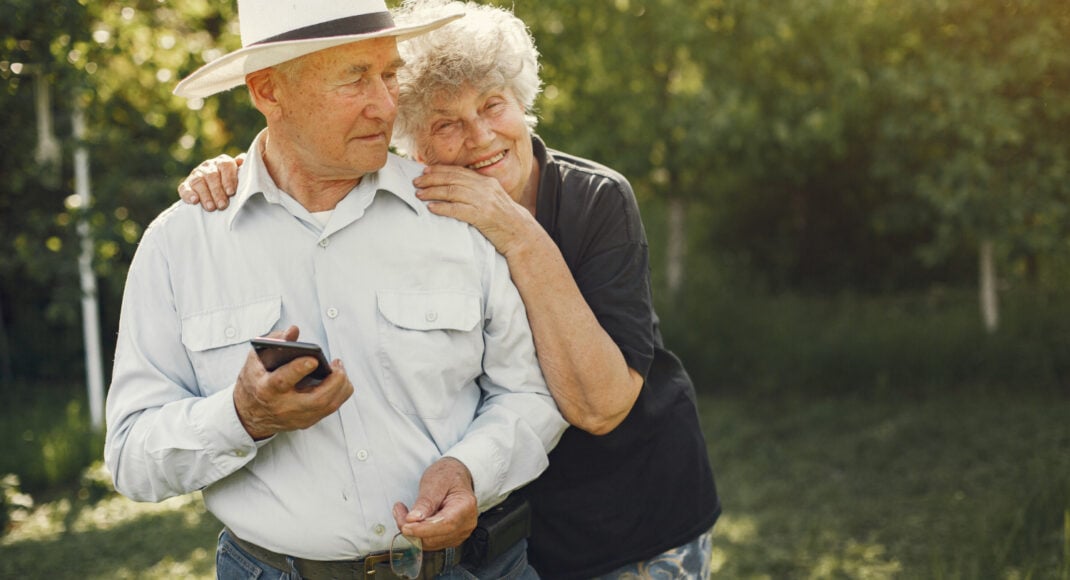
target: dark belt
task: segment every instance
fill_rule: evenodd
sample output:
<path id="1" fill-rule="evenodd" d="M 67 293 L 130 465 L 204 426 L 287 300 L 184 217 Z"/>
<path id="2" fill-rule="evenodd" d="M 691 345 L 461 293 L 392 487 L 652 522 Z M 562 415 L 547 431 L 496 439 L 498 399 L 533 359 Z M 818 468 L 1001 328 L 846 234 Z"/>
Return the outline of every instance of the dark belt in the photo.
<path id="1" fill-rule="evenodd" d="M 457 549 L 453 564 L 461 560 L 466 567 L 477 568 L 496 559 L 530 534 L 531 512 L 529 503 L 518 494 L 514 494 L 502 503 L 480 515 L 476 528 L 466 542 Z M 309 580 L 328 579 L 332 580 L 355 579 L 396 580 L 400 578 L 391 571 L 388 551 L 371 555 L 359 560 L 322 561 L 292 558 L 295 567 L 301 576 Z M 287 557 L 241 539 L 228 529 L 228 533 L 236 544 L 255 558 L 280 570 L 290 570 L 290 563 Z M 446 551 L 424 552 L 422 569 L 419 579 L 430 579 L 442 572 L 447 564 Z"/>
<path id="2" fill-rule="evenodd" d="M 320 561 L 292 557 L 293 565 L 303 578 L 310 580 L 338 580 L 359 579 L 396 580 L 401 578 L 391 571 L 389 552 L 383 552 L 370 555 L 358 560 Z M 235 544 L 258 560 L 284 571 L 291 570 L 290 558 L 241 539 L 228 529 L 228 533 Z M 430 579 L 444 571 L 447 561 L 446 551 L 423 552 L 423 563 L 419 579 Z"/>

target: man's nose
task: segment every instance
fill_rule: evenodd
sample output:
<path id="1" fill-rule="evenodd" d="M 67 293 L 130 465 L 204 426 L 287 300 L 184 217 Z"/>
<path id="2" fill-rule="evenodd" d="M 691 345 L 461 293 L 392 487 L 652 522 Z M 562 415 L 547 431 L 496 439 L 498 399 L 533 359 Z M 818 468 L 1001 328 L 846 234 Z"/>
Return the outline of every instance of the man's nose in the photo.
<path id="1" fill-rule="evenodd" d="M 397 93 L 395 85 L 391 85 L 389 81 L 380 78 L 373 82 L 370 89 L 369 102 L 365 109 L 365 114 L 370 117 L 384 119 L 392 119 L 396 116 L 397 108 Z"/>

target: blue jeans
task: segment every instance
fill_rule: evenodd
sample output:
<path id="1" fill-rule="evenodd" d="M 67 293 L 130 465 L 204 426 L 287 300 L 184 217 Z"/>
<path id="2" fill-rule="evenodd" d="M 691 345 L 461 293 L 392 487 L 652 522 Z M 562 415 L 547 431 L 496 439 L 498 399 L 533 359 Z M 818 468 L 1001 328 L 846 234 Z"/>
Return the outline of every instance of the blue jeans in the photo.
<path id="1" fill-rule="evenodd" d="M 225 529 L 220 535 L 217 548 L 216 567 L 217 580 L 300 580 L 301 576 L 293 566 L 290 570 L 281 570 L 256 559 L 236 545 Z M 528 564 L 526 555 L 527 541 L 521 541 L 499 557 L 479 568 L 470 570 L 463 565 L 456 566 L 438 575 L 436 579 L 447 580 L 497 579 L 508 580 L 537 580 L 538 576 Z"/>
<path id="2" fill-rule="evenodd" d="M 648 579 L 657 580 L 708 579 L 710 575 L 712 552 L 712 530 L 702 534 L 690 542 L 669 550 L 649 559 L 624 566 L 592 580 L 629 580 Z"/>

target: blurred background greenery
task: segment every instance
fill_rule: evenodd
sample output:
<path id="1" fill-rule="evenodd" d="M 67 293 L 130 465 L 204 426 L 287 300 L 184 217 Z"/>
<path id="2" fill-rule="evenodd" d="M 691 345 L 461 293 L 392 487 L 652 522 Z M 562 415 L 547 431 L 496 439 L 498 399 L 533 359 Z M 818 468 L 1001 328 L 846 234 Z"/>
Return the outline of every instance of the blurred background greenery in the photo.
<path id="1" fill-rule="evenodd" d="M 542 54 L 544 92 L 538 102 L 539 132 L 550 146 L 604 162 L 630 178 L 640 198 L 651 246 L 656 301 L 667 343 L 684 359 L 702 397 L 712 456 L 728 509 L 717 539 L 726 577 L 1063 577 L 1070 575 L 1070 403 L 1070 81 L 1070 2 L 1063 0 L 518 0 L 506 2 L 532 27 Z M 190 102 L 170 95 L 175 83 L 205 61 L 239 47 L 234 2 L 138 0 L 0 0 L 0 404 L 1 472 L 19 476 L 4 480 L 4 550 L 23 540 L 7 518 L 23 521 L 53 501 L 94 502 L 98 485 L 82 471 L 100 455 L 100 437 L 87 421 L 77 223 L 89 225 L 105 361 L 111 360 L 124 275 L 141 233 L 156 214 L 176 199 L 175 185 L 202 158 L 241 152 L 264 123 L 242 90 Z M 86 207 L 75 194 L 73 154 L 79 145 L 88 151 L 93 202 Z M 888 494 L 873 493 L 889 464 L 921 468 Z M 756 538 L 745 531 L 764 521 L 799 534 Z M 973 498 L 969 511 L 936 506 L 959 493 Z M 74 139 L 72 117 L 84 110 L 86 137 Z M 918 535 L 962 514 L 938 539 Z M 874 438 L 885 443 L 860 453 L 858 443 Z M 828 457 L 806 459 L 815 446 L 828 447 Z M 912 515 L 890 508 L 907 502 Z"/>

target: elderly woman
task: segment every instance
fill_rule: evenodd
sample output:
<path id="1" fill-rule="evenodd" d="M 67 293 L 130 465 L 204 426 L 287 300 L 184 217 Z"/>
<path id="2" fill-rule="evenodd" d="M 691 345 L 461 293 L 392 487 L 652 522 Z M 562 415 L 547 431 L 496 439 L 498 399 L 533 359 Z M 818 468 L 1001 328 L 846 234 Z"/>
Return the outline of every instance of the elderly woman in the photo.
<path id="1" fill-rule="evenodd" d="M 721 510 L 697 414 L 694 389 L 678 358 L 664 348 L 651 302 L 647 242 L 632 187 L 622 175 L 597 163 L 547 148 L 533 132 L 536 120 L 531 111 L 540 88 L 536 47 L 524 23 L 504 9 L 467 2 L 409 2 L 394 15 L 400 21 L 462 6 L 467 16 L 438 30 L 399 45 L 406 65 L 399 73 L 400 92 L 394 144 L 429 166 L 414 182 L 431 212 L 460 219 L 479 229 L 506 258 L 525 305 L 545 378 L 561 411 L 571 426 L 550 456 L 549 470 L 522 492 L 530 500 L 533 514 L 528 557 L 540 575 L 547 578 L 706 577 L 709 573 L 711 529 Z M 205 163 L 179 188 L 183 199 L 209 208 L 226 207 L 226 190 L 234 190 L 236 164 L 228 158 Z"/>

